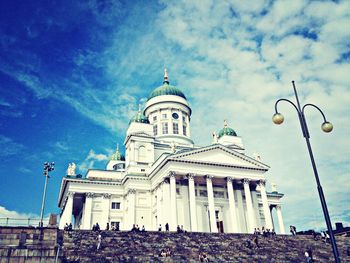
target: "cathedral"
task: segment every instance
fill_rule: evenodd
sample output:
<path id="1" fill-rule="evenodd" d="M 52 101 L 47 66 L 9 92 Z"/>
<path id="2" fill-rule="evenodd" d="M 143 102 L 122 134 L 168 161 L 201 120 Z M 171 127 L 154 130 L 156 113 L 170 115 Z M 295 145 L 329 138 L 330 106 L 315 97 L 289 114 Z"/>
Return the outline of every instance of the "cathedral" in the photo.
<path id="1" fill-rule="evenodd" d="M 190 123 L 192 110 L 186 97 L 182 91 L 169 83 L 167 71 L 165 71 L 163 84 L 152 91 L 142 110 L 140 106 L 138 112 L 130 121 L 125 138 L 125 158 L 118 150 L 110 157 L 105 169 L 89 169 L 84 177 L 75 174 L 75 164 L 71 165 L 61 183 L 58 204 L 61 211 L 59 228 L 71 223 L 75 229 L 91 229 L 94 224 L 98 223 L 102 230 L 108 226 L 122 230 L 131 230 L 133 225 L 144 226 L 146 230 L 155 231 L 168 224 L 171 231 L 176 231 L 178 225 L 187 231 L 237 233 L 252 233 L 255 228 L 279 229 L 280 234 L 285 232 L 281 208 L 282 195 L 273 184 L 271 192 L 266 191 L 266 173 L 269 169 L 268 165 L 263 163 L 258 155 L 251 157 L 246 155 L 242 139 L 225 121 L 222 129 L 217 133 L 213 133 L 212 144 L 203 147 L 195 145 L 191 137 Z M 272 209 L 276 209 L 278 225 L 272 218 Z"/>

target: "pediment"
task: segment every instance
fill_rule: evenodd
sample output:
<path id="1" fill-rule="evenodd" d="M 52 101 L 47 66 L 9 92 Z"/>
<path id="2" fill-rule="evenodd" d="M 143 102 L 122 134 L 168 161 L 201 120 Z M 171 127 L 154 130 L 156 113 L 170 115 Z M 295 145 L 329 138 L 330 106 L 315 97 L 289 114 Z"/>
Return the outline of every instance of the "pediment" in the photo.
<path id="1" fill-rule="evenodd" d="M 173 155 L 171 159 L 178 159 L 183 161 L 196 162 L 211 163 L 216 165 L 220 165 L 227 166 L 227 165 L 234 166 L 245 167 L 255 169 L 269 169 L 269 166 L 243 154 L 219 144 L 209 146 Z"/>

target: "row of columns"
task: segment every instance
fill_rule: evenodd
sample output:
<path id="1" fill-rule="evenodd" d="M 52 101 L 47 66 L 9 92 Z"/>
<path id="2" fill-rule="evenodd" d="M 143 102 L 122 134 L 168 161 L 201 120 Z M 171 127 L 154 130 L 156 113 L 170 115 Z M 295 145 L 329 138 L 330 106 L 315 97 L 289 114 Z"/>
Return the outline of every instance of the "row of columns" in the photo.
<path id="1" fill-rule="evenodd" d="M 177 225 L 176 187 L 176 176 L 175 172 L 169 172 L 169 184 L 165 181 L 163 185 L 163 206 L 169 204 L 171 205 L 168 207 L 162 207 L 166 209 L 161 209 L 160 198 L 157 198 L 157 217 L 162 219 L 158 221 L 163 223 L 170 222 L 170 230 L 175 232 Z M 257 227 L 256 216 L 253 205 L 250 188 L 250 179 L 243 179 L 243 187 L 246 200 L 247 215 L 247 224 L 248 232 L 253 232 L 255 227 Z M 198 231 L 196 205 L 194 174 L 187 174 L 189 194 L 189 204 L 191 227 L 191 231 Z M 214 194 L 212 182 L 213 176 L 207 175 L 206 180 L 208 203 L 209 219 L 210 232 L 217 232 L 215 209 Z M 227 186 L 229 203 L 230 221 L 233 232 L 239 232 L 238 218 L 238 214 L 235 203 L 236 203 L 233 188 L 233 178 L 229 177 L 227 179 Z M 273 229 L 273 225 L 267 197 L 265 185 L 267 183 L 263 180 L 259 180 L 259 184 L 265 220 L 265 227 L 269 229 Z M 277 210 L 277 214 L 280 227 L 281 233 L 285 233 L 280 206 Z M 164 217 L 170 214 L 170 219 L 168 222 Z M 158 188 L 157 196 L 160 197 L 160 188 Z"/>
<path id="2" fill-rule="evenodd" d="M 92 207 L 92 201 L 96 194 L 89 192 L 85 194 L 85 201 L 83 213 L 82 218 L 82 223 L 80 227 L 82 229 L 87 229 L 85 230 L 91 229 L 92 221 L 91 223 Z M 64 228 L 65 224 L 72 224 L 73 205 L 75 192 L 68 192 L 65 206 L 63 211 L 61 215 L 60 221 L 59 228 Z M 110 202 L 111 194 L 102 194 L 102 199 L 101 208 L 102 212 L 101 219 L 99 223 L 101 227 L 105 227 L 109 221 L 109 214 Z"/>

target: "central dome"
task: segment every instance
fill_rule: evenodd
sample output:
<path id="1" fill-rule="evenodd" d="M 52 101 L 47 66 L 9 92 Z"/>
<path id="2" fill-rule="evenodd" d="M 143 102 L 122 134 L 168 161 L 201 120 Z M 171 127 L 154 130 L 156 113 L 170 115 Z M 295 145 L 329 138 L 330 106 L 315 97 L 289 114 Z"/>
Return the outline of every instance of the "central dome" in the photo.
<path id="1" fill-rule="evenodd" d="M 165 82 L 163 85 L 157 88 L 149 95 L 148 100 L 149 100 L 155 97 L 165 95 L 173 95 L 181 97 L 185 99 L 187 99 L 186 98 L 182 91 L 177 88 L 173 86 L 168 83 Z"/>
<path id="2" fill-rule="evenodd" d="M 185 99 L 186 101 L 186 98 L 182 91 L 174 86 L 170 85 L 168 79 L 168 74 L 166 68 L 164 71 L 164 78 L 163 85 L 157 88 L 149 95 L 148 100 L 149 100 L 155 97 L 165 95 L 172 95 L 181 97 Z"/>

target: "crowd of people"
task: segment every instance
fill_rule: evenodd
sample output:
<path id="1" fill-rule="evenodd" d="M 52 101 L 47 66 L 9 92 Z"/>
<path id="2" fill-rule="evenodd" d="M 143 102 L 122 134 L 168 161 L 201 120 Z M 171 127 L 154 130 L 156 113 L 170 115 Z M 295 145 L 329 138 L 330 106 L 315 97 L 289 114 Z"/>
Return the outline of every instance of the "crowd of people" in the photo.
<path id="1" fill-rule="evenodd" d="M 276 233 L 274 229 L 269 230 L 271 229 L 267 229 L 264 227 L 262 227 L 260 231 L 260 228 L 255 228 L 254 231 L 254 236 L 256 236 L 260 235 L 264 237 L 266 237 L 275 236 L 276 234 Z"/>
<path id="2" fill-rule="evenodd" d="M 64 230 L 67 231 L 72 231 L 73 230 L 72 223 L 68 224 L 67 222 L 64 227 Z"/>
<path id="3" fill-rule="evenodd" d="M 144 224 L 140 230 L 140 228 L 137 224 L 135 225 L 134 223 L 133 226 L 131 230 L 131 232 L 145 232 L 146 230 L 145 231 L 145 227 Z"/>

